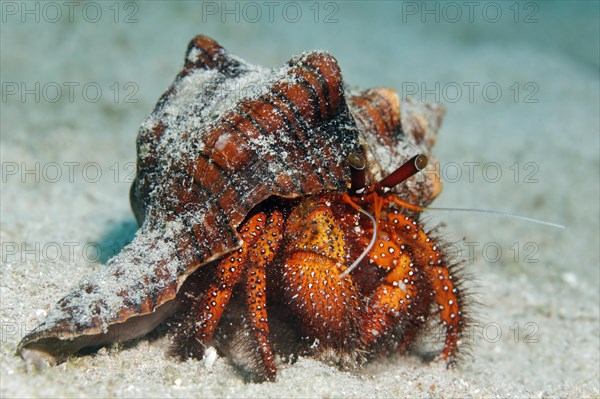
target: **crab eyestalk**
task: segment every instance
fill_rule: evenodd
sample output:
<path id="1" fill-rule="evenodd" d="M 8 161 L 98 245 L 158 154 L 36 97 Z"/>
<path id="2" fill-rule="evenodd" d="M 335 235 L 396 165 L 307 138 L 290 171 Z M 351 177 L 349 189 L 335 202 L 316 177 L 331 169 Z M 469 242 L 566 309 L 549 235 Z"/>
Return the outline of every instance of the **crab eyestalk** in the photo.
<path id="1" fill-rule="evenodd" d="M 364 189 L 366 185 L 366 160 L 361 154 L 356 152 L 351 152 L 348 157 L 348 161 L 350 165 L 351 171 L 351 184 L 349 190 L 350 194 L 357 194 L 359 191 Z"/>
<path id="2" fill-rule="evenodd" d="M 410 159 L 389 175 L 375 185 L 375 192 L 382 193 L 387 189 L 392 188 L 411 177 L 426 167 L 429 159 L 423 154 L 418 154 Z"/>

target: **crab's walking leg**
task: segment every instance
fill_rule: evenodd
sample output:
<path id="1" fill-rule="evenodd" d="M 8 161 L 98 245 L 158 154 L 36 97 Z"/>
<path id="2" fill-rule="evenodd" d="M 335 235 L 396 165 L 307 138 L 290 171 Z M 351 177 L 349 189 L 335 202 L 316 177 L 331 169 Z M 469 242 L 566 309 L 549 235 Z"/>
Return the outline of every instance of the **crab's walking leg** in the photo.
<path id="1" fill-rule="evenodd" d="M 389 329 L 395 325 L 398 318 L 409 315 L 414 307 L 413 299 L 417 295 L 416 272 L 410 254 L 388 234 L 379 234 L 376 244 L 370 254 L 370 259 L 373 264 L 389 272 L 384 281 L 372 294 L 367 305 L 361 328 L 361 343 L 366 348 L 372 345 L 379 337 L 384 336 Z"/>
<path id="2" fill-rule="evenodd" d="M 446 331 L 445 345 L 440 357 L 451 362 L 456 354 L 458 342 L 464 322 L 464 317 L 462 313 L 462 298 L 451 271 L 445 261 L 441 250 L 417 224 L 414 220 L 397 212 L 388 212 L 388 224 L 411 248 L 415 263 L 420 266 L 427 277 L 436 303 L 441 321 Z"/>
<path id="3" fill-rule="evenodd" d="M 264 231 L 250 247 L 248 256 L 245 288 L 249 322 L 252 336 L 257 340 L 255 350 L 258 357 L 258 373 L 260 377 L 273 381 L 276 375 L 276 367 L 273 360 L 273 356 L 268 339 L 269 333 L 266 298 L 266 267 L 273 259 L 276 253 L 281 239 L 282 221 L 282 214 L 278 211 L 274 211 L 268 221 Z"/>
<path id="4" fill-rule="evenodd" d="M 263 230 L 266 218 L 264 214 L 257 214 L 248 220 L 242 227 L 240 233 L 244 244 L 237 251 L 232 253 L 227 256 L 218 264 L 214 281 L 210 286 L 199 305 L 197 310 L 195 338 L 199 343 L 204 344 L 211 340 L 214 334 L 216 328 L 231 297 L 232 291 L 243 275 L 244 268 L 248 257 L 249 247 L 256 242 L 261 235 Z"/>
<path id="5" fill-rule="evenodd" d="M 452 362 L 457 350 L 458 342 L 461 336 L 461 331 L 463 327 L 463 315 L 460 306 L 461 302 L 455 282 L 452 275 L 447 267 L 443 266 L 433 266 L 426 269 L 428 275 L 433 289 L 435 293 L 435 298 L 438 305 L 439 312 L 442 322 L 446 329 L 446 334 L 444 350 L 441 354 L 441 358 Z"/>

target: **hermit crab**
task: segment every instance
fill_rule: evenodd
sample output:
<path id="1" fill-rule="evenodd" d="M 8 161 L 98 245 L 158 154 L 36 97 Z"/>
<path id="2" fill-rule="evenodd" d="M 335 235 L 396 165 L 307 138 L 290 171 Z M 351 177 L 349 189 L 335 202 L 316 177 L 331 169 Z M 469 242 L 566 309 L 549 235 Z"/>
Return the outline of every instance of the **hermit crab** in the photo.
<path id="1" fill-rule="evenodd" d="M 360 92 L 344 85 L 337 61 L 327 52 L 308 52 L 292 58 L 285 66 L 273 70 L 254 66 L 234 56 L 209 37 L 196 36 L 187 47 L 184 67 L 141 127 L 137 140 L 137 175 L 129 197 L 140 228 L 132 242 L 57 304 L 46 320 L 18 344 L 18 353 L 28 361 L 56 364 L 82 349 L 142 337 L 160 324 L 173 327 L 173 355 L 202 358 L 205 347 L 215 341 L 228 342 L 244 354 L 243 367 L 258 380 L 275 380 L 278 354 L 310 355 L 353 366 L 395 351 L 406 351 L 434 320 L 443 330 L 444 340 L 438 357 L 451 363 L 456 357 L 465 323 L 464 296 L 456 270 L 439 241 L 420 224 L 420 213 L 441 191 L 438 173 L 426 164 L 444 112 L 442 106 L 399 99 L 394 91 L 380 87 Z"/>

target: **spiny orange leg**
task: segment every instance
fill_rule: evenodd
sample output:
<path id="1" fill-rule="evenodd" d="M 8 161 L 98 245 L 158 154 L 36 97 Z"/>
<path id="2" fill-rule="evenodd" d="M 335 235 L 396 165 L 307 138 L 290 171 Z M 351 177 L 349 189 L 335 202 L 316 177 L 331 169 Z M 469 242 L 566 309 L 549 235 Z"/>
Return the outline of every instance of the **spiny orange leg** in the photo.
<path id="1" fill-rule="evenodd" d="M 214 334 L 216 328 L 231 297 L 232 291 L 243 275 L 244 268 L 248 257 L 248 249 L 261 235 L 266 218 L 264 214 L 257 214 L 248 220 L 242 227 L 240 232 L 243 243 L 242 247 L 235 252 L 224 258 L 218 265 L 214 282 L 210 285 L 197 310 L 196 321 L 195 338 L 202 346 L 211 340 Z"/>
<path id="2" fill-rule="evenodd" d="M 398 348 L 399 353 L 405 353 L 413 343 L 418 334 L 430 313 L 430 309 L 433 303 L 433 299 L 430 294 L 429 282 L 427 277 L 423 271 L 424 267 L 413 254 L 414 249 L 399 235 L 391 229 L 390 234 L 393 240 L 402 249 L 408 253 L 411 258 L 411 270 L 410 274 L 414 282 L 416 277 L 416 285 L 415 294 L 418 298 L 416 305 L 411 308 L 407 318 L 403 322 L 403 327 L 402 336 Z"/>
<path id="3" fill-rule="evenodd" d="M 380 214 L 385 204 L 386 209 L 392 204 L 420 213 L 424 208 L 403 201 L 388 191 L 392 188 L 425 168 L 428 161 L 424 155 L 419 153 L 382 180 L 367 188 L 358 187 L 359 183 L 363 182 L 361 164 L 355 160 L 350 160 L 352 176 L 351 193 L 356 196 L 366 190 L 369 194 L 359 197 L 359 202 L 372 202 L 378 229 L 377 240 L 371 254 L 371 261 L 380 267 L 391 271 L 381 286 L 377 288 L 370 299 L 371 303 L 362 330 L 364 344 L 369 344 L 391 326 L 392 322 L 404 312 L 410 319 L 418 324 L 430 302 L 427 295 L 419 301 L 423 306 L 408 312 L 412 305 L 407 301 L 418 292 L 422 296 L 421 279 L 415 283 L 414 274 L 419 273 L 425 274 L 438 307 L 442 322 L 446 327 L 445 347 L 440 357 L 451 362 L 456 353 L 458 343 L 463 325 L 463 317 L 460 307 L 460 296 L 440 250 L 421 228 L 409 217 L 400 215 L 397 211 L 387 210 L 387 223 L 380 220 Z M 417 326 L 406 331 L 400 346 L 401 351 L 411 342 L 419 326 Z M 343 200 L 357 210 L 363 211 L 348 195 L 344 195 Z M 384 258 L 385 250 L 396 252 L 396 256 L 391 253 L 392 265 Z M 387 233 L 392 236 L 386 239 Z M 404 250 L 413 255 L 406 254 Z"/>
<path id="4" fill-rule="evenodd" d="M 376 243 L 370 254 L 370 260 L 376 266 L 389 272 L 384 281 L 373 292 L 366 307 L 361 330 L 361 343 L 366 349 L 377 341 L 378 337 L 385 336 L 387 331 L 395 325 L 397 320 L 403 316 L 409 316 L 414 305 L 414 299 L 417 293 L 416 274 L 410 254 L 405 250 L 384 231 L 380 230 Z"/>
<path id="5" fill-rule="evenodd" d="M 456 353 L 457 347 L 463 325 L 463 318 L 459 293 L 450 271 L 444 260 L 441 250 L 417 224 L 414 220 L 395 211 L 389 211 L 388 216 L 388 224 L 399 237 L 410 247 L 414 257 L 414 263 L 420 267 L 427 277 L 438 308 L 441 320 L 446 329 L 445 347 L 439 357 L 451 363 Z"/>
<path id="6" fill-rule="evenodd" d="M 258 374 L 262 378 L 274 381 L 276 374 L 276 368 L 268 339 L 269 333 L 266 298 L 266 265 L 272 262 L 280 243 L 283 224 L 282 212 L 274 211 L 267 223 L 264 231 L 250 248 L 247 262 L 248 268 L 246 274 L 245 290 L 249 321 L 252 335 L 256 340 L 257 345 L 254 350 L 258 357 Z"/>

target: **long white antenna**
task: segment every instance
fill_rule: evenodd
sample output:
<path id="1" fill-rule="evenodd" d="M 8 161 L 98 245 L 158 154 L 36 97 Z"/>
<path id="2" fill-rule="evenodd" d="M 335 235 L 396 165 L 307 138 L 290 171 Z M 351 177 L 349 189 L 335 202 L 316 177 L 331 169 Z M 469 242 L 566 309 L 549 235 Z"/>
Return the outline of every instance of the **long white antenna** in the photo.
<path id="1" fill-rule="evenodd" d="M 369 213 L 362 208 L 358 208 L 359 211 L 364 214 L 370 218 L 373 224 L 373 234 L 370 242 L 366 249 L 362 252 L 360 256 L 354 261 L 352 265 L 339 275 L 340 279 L 344 277 L 350 273 L 364 258 L 373 247 L 375 245 L 377 234 L 377 223 L 374 217 Z"/>
<path id="2" fill-rule="evenodd" d="M 530 222 L 549 226 L 564 229 L 567 228 L 563 225 L 554 223 L 532 218 L 519 215 L 515 215 L 507 212 L 491 210 L 470 208 L 451 208 L 429 207 L 425 207 L 424 211 L 430 210 L 451 211 L 458 211 L 478 213 L 484 213 L 498 215 L 526 221 Z"/>

